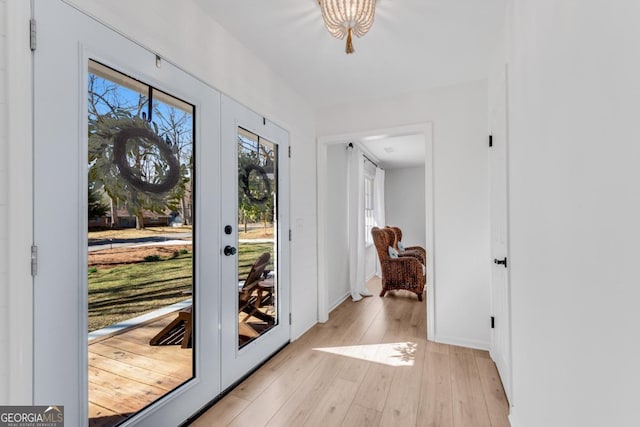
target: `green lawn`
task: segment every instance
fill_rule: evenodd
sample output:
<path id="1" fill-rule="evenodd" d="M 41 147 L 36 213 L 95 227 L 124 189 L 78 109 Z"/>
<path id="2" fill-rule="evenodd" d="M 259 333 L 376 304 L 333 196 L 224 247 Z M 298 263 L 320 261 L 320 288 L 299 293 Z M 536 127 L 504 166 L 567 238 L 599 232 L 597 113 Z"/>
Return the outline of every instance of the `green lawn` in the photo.
<path id="1" fill-rule="evenodd" d="M 188 298 L 184 291 L 191 291 L 192 279 L 192 254 L 190 252 L 176 257 L 153 262 L 143 262 L 94 271 L 88 274 L 88 292 L 89 332 L 135 317 Z M 273 254 L 273 243 L 242 243 L 238 249 L 239 278 L 244 279 L 256 258 L 265 251 Z"/>
<path id="2" fill-rule="evenodd" d="M 262 253 L 267 252 L 271 253 L 271 258 L 268 267 L 269 270 L 273 270 L 273 243 L 240 243 L 238 249 L 238 265 L 239 277 L 241 280 L 247 276 L 254 262 Z"/>

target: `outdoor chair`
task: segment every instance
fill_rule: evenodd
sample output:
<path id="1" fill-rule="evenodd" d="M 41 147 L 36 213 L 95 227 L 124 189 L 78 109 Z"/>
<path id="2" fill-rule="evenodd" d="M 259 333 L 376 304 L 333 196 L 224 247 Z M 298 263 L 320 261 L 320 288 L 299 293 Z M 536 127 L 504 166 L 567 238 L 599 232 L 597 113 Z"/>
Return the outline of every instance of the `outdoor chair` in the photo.
<path id="1" fill-rule="evenodd" d="M 167 345 L 180 343 L 182 348 L 190 348 L 192 345 L 192 305 L 179 311 L 175 319 L 159 332 L 150 340 L 149 344 L 153 346 L 158 345 Z"/>
<path id="2" fill-rule="evenodd" d="M 269 316 L 258 309 L 259 305 L 256 300 L 257 296 L 253 296 L 254 292 L 259 290 L 259 282 L 263 280 L 263 275 L 270 259 L 270 254 L 266 252 L 257 258 L 248 274 L 246 278 L 239 286 L 239 313 L 245 312 L 246 316 L 242 321 L 245 322 L 251 317 L 255 317 L 268 323 L 274 323 L 273 317 Z"/>
<path id="3" fill-rule="evenodd" d="M 260 311 L 252 294 L 257 290 L 259 282 L 263 279 L 262 275 L 266 268 L 270 259 L 270 253 L 264 253 L 256 259 L 246 279 L 239 286 L 239 313 L 245 312 L 246 316 L 242 322 L 246 322 L 252 316 L 268 323 L 274 323 L 274 318 Z M 149 343 L 153 346 L 160 345 L 168 345 L 180 343 L 182 348 L 190 348 L 192 344 L 192 305 L 179 311 L 175 319 L 172 321 L 152 338 Z M 250 326 L 240 325 L 240 332 L 249 337 L 254 337 L 256 334 Z"/>
<path id="4" fill-rule="evenodd" d="M 404 290 L 415 293 L 421 302 L 425 284 L 425 277 L 423 265 L 418 258 L 409 256 L 393 258 L 390 252 L 389 247 L 393 248 L 393 244 L 395 239 L 393 230 L 387 228 L 383 228 L 373 227 L 371 231 L 372 237 L 377 251 L 381 266 L 382 274 L 382 290 L 379 297 L 384 297 L 387 291 L 394 290 Z"/>

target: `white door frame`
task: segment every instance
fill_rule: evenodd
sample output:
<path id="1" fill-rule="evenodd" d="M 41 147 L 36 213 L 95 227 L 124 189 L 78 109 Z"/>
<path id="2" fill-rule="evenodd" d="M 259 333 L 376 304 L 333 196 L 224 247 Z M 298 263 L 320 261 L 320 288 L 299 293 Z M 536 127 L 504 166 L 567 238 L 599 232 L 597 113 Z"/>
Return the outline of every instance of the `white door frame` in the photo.
<path id="1" fill-rule="evenodd" d="M 2 110 L 1 114 L 6 114 L 6 123 L 0 115 L 2 126 L 6 126 L 6 140 L 0 137 L 0 145 L 7 143 L 8 150 L 3 152 L 7 156 L 5 164 L 9 186 L 7 194 L 7 246 L 6 259 L 0 260 L 0 270 L 7 272 L 6 276 L 0 276 L 0 288 L 6 284 L 8 289 L 7 316 L 8 323 L 5 329 L 8 335 L 7 360 L 9 368 L 7 388 L 9 405 L 32 404 L 33 390 L 33 280 L 30 270 L 28 258 L 24 254 L 29 254 L 33 239 L 33 205 L 32 201 L 33 181 L 33 143 L 32 120 L 33 107 L 32 96 L 32 55 L 29 49 L 29 33 L 23 29 L 31 16 L 32 9 L 29 1 L 5 2 L 6 20 L 6 74 L 8 83 L 6 87 L 6 105 L 11 107 Z"/>
<path id="2" fill-rule="evenodd" d="M 327 216 L 325 209 L 327 205 L 328 195 L 327 181 L 328 177 L 327 168 L 327 150 L 329 145 L 335 144 L 361 141 L 366 138 L 375 138 L 419 134 L 423 135 L 425 139 L 425 203 L 426 225 L 427 275 L 426 285 L 427 295 L 426 299 L 427 309 L 427 338 L 434 339 L 436 330 L 435 301 L 437 296 L 435 283 L 434 222 L 434 183 L 433 126 L 430 122 L 411 125 L 379 129 L 375 129 L 357 132 L 319 137 L 317 141 L 317 198 L 318 214 L 317 232 L 318 248 L 317 252 L 318 260 L 318 322 L 325 323 L 329 317 L 329 301 L 327 277 L 327 269 L 332 267 L 327 264 L 326 253 L 327 244 L 325 239 Z"/>
<path id="3" fill-rule="evenodd" d="M 491 276 L 491 289 L 490 300 L 492 316 L 500 315 L 495 319 L 497 328 L 491 330 L 490 354 L 495 363 L 503 384 L 504 391 L 511 406 L 513 403 L 512 357 L 511 310 L 511 302 L 509 242 L 509 196 L 508 149 L 509 145 L 508 80 L 508 67 L 505 63 L 500 76 L 497 96 L 493 101 L 489 111 L 490 135 L 496 134 L 503 138 L 493 138 L 494 145 L 489 151 L 489 156 L 501 155 L 499 164 L 490 157 L 489 161 L 490 223 L 491 231 L 490 248 L 492 259 L 498 259 L 507 258 L 507 263 L 504 270 L 502 265 L 492 265 Z M 501 244 L 494 238 L 496 230 L 504 232 L 504 240 Z M 495 214 L 505 222 L 494 220 Z M 492 170 L 493 165 L 499 169 Z M 499 213 L 496 209 L 503 210 Z"/>

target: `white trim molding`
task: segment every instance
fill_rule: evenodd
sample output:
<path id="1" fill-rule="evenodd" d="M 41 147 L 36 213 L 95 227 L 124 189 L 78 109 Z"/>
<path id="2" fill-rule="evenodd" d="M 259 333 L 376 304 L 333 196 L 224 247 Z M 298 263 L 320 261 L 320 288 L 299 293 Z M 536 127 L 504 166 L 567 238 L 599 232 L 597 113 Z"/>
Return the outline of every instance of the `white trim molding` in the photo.
<path id="1" fill-rule="evenodd" d="M 9 296 L 8 323 L 7 327 L 9 344 L 9 405 L 30 405 L 33 401 L 33 284 L 30 263 L 30 248 L 33 242 L 33 208 L 32 199 L 33 187 L 32 174 L 33 142 L 32 121 L 33 113 L 32 64 L 32 55 L 29 48 L 30 44 L 28 26 L 32 11 L 30 1 L 7 1 L 6 6 L 7 20 L 6 49 L 7 104 L 12 107 L 6 110 L 7 117 L 8 157 L 8 214 L 10 226 L 8 230 L 8 284 Z"/>
<path id="2" fill-rule="evenodd" d="M 475 340 L 462 339 L 462 338 L 436 335 L 433 340 L 439 343 L 444 344 L 456 346 L 463 347 L 471 348 L 480 350 L 489 351 L 490 346 L 490 342 L 481 341 Z"/>

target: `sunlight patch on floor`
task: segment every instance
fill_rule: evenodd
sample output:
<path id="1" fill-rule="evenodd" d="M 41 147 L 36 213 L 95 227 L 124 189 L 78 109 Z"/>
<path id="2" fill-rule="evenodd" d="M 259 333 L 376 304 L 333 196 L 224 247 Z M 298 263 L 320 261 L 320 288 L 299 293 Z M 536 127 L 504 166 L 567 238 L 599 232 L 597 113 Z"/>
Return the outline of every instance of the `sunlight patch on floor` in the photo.
<path id="1" fill-rule="evenodd" d="M 314 350 L 367 361 L 396 367 L 409 366 L 414 366 L 415 355 L 418 344 L 414 342 L 399 342 L 397 343 L 390 343 L 366 345 L 332 347 L 314 348 Z"/>

